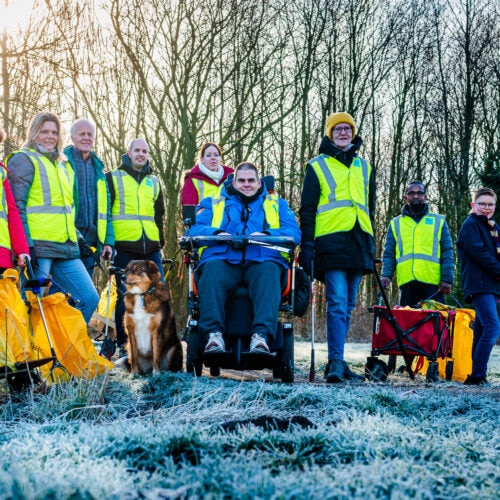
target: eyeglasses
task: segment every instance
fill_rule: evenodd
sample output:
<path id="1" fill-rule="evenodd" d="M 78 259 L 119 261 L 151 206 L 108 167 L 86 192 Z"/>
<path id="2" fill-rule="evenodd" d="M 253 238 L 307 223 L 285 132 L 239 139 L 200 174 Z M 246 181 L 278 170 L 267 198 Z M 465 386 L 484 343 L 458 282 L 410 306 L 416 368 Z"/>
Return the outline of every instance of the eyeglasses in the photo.
<path id="1" fill-rule="evenodd" d="M 488 203 L 478 202 L 480 203 L 475 203 L 475 205 L 480 207 L 481 208 L 492 208 L 496 206 L 496 204 L 494 203 Z"/>
<path id="2" fill-rule="evenodd" d="M 337 127 L 333 128 L 333 131 L 338 134 L 342 133 L 352 133 L 352 128 L 349 126 L 344 126 L 342 127 Z"/>
<path id="3" fill-rule="evenodd" d="M 420 190 L 418 191 L 409 191 L 405 194 L 408 196 L 421 196 L 425 195 L 425 192 Z"/>

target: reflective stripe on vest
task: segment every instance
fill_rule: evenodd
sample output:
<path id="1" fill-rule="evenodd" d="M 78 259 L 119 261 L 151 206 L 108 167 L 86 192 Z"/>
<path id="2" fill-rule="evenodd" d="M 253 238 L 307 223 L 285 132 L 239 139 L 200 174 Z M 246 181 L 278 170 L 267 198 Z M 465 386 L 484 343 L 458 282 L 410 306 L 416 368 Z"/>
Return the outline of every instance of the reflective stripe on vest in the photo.
<path id="1" fill-rule="evenodd" d="M 7 205 L 5 192 L 3 188 L 3 184 L 7 176 L 7 171 L 0 164 L 0 188 L 1 192 L 0 201 L 0 247 L 2 247 L 10 250 L 12 249 L 9 230 L 8 225 L 8 209 Z"/>
<path id="2" fill-rule="evenodd" d="M 73 191 L 75 180 L 75 175 L 73 170 L 66 161 L 51 162 L 48 158 L 31 149 L 24 149 L 15 153 L 23 153 L 29 158 L 34 167 L 34 175 L 26 204 L 26 215 L 31 238 L 34 240 L 49 241 L 57 243 L 63 243 L 69 241 L 77 242 L 75 222 Z"/>
<path id="3" fill-rule="evenodd" d="M 205 198 L 216 196 L 215 195 L 222 185 L 218 186 L 201 179 L 195 178 L 191 178 L 194 186 L 198 194 L 198 204 Z"/>
<path id="4" fill-rule="evenodd" d="M 126 172 L 122 170 L 117 170 L 112 173 L 113 183 L 116 195 L 112 208 L 112 221 L 116 241 L 136 241 L 141 238 L 143 231 L 150 241 L 160 241 L 159 231 L 154 219 L 154 205 L 159 195 L 160 187 L 158 179 L 152 175 L 148 175 L 138 184 L 136 180 Z"/>
<path id="5" fill-rule="evenodd" d="M 350 231 L 359 219 L 361 230 L 373 236 L 373 229 L 369 212 L 369 181 L 371 173 L 371 166 L 363 158 L 357 157 L 353 158 L 351 166 L 347 167 L 336 159 L 327 155 L 320 155 L 309 162 L 316 174 L 320 184 L 320 198 L 316 214 L 315 237 L 342 231 Z"/>
<path id="6" fill-rule="evenodd" d="M 440 263 L 441 251 L 440 243 L 442 230 L 444 223 L 444 215 L 429 213 L 417 223 L 412 217 L 400 215 L 391 221 L 391 229 L 396 242 L 396 268 L 398 287 L 414 280 L 425 283 L 437 285 L 441 279 L 441 267 Z"/>
<path id="7" fill-rule="evenodd" d="M 280 227 L 279 210 L 279 198 L 277 194 L 267 194 L 263 203 L 263 208 L 265 216 L 265 225 L 262 230 L 273 229 L 277 229 Z M 218 196 L 214 196 L 212 199 L 212 211 L 213 209 L 212 227 L 220 228 L 222 224 L 224 215 L 226 197 L 222 196 L 219 189 Z"/>
<path id="8" fill-rule="evenodd" d="M 107 216 L 108 208 L 108 202 L 106 184 L 106 180 L 104 177 L 97 180 L 97 233 L 99 242 L 104 246 L 107 230 L 107 226 L 108 220 Z"/>

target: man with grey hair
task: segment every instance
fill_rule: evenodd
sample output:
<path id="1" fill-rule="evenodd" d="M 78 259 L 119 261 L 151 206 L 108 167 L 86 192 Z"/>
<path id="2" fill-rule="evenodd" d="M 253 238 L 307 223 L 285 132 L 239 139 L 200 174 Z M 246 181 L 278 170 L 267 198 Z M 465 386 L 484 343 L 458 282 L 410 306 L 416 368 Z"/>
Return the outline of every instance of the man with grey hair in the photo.
<path id="1" fill-rule="evenodd" d="M 71 139 L 73 144 L 66 147 L 64 151 L 69 163 L 75 172 L 75 190 L 74 194 L 76 219 L 75 224 L 84 241 L 80 240 L 81 256 L 84 265 L 92 278 L 97 258 L 102 257 L 109 260 L 113 256 L 114 237 L 113 228 L 111 222 L 110 197 L 104 172 L 105 166 L 101 160 L 93 150 L 95 135 L 95 125 L 86 119 L 82 117 L 73 123 L 70 130 Z M 96 249 L 94 254 L 91 248 Z"/>
<path id="2" fill-rule="evenodd" d="M 123 269 L 132 260 L 152 260 L 157 266 L 163 279 L 162 257 L 161 250 L 164 244 L 164 218 L 165 212 L 164 201 L 160 182 L 157 176 L 153 174 L 149 161 L 149 147 L 144 139 L 134 139 L 131 143 L 127 152 L 122 157 L 122 163 L 119 168 L 106 174 L 111 200 L 111 211 L 116 253 L 114 263 L 118 268 Z M 123 324 L 123 318 L 125 310 L 123 301 L 124 285 L 117 279 L 119 288 L 122 293 L 118 293 L 115 312 L 115 317 L 117 337 L 117 344 L 120 349 L 120 356 L 126 355 L 124 348 L 127 338 Z"/>

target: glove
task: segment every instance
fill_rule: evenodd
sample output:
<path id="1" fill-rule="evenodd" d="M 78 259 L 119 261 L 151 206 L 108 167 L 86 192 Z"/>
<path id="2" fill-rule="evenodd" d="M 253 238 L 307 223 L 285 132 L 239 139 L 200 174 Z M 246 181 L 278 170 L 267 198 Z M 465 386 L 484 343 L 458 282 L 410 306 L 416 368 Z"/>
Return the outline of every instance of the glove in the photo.
<path id="1" fill-rule="evenodd" d="M 39 264 L 36 256 L 35 249 L 34 247 L 29 247 L 29 253 L 31 258 L 30 260 L 31 266 L 33 270 L 39 267 Z"/>
<path id="2" fill-rule="evenodd" d="M 94 255 L 94 251 L 92 249 L 86 242 L 84 238 L 79 238 L 78 240 L 78 244 L 80 252 L 80 256 L 82 259 L 86 258 L 91 257 Z"/>
<path id="3" fill-rule="evenodd" d="M 315 258 L 315 246 L 313 242 L 309 242 L 301 244 L 301 249 L 298 257 L 299 263 L 304 270 L 308 276 L 312 278 L 311 273 L 312 267 L 312 263 Z"/>

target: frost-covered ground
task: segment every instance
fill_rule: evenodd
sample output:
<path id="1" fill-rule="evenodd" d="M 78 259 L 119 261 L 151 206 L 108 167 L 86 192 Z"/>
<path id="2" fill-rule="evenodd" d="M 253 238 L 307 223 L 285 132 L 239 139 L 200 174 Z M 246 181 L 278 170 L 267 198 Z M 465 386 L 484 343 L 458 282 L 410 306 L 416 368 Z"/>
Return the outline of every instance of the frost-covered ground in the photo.
<path id="1" fill-rule="evenodd" d="M 428 386 L 422 376 L 411 382 L 407 375 L 394 375 L 382 384 L 368 383 L 327 385 L 321 382 L 326 346 L 316 345 L 318 384 L 307 383 L 310 344 L 296 344 L 296 377 L 300 382 L 291 385 L 274 382 L 268 372 L 237 373 L 227 372 L 219 379 L 181 374 L 134 378 L 120 371 L 89 383 L 63 384 L 42 395 L 29 395 L 21 402 L 13 402 L 4 391 L 0 396 L 0 498 L 86 498 L 298 498 L 441 498 L 445 499 L 498 498 L 500 367 L 500 348 L 496 347 L 490 363 L 490 386 L 478 389 L 447 381 Z M 360 373 L 370 345 L 348 344 L 347 358 Z"/>

